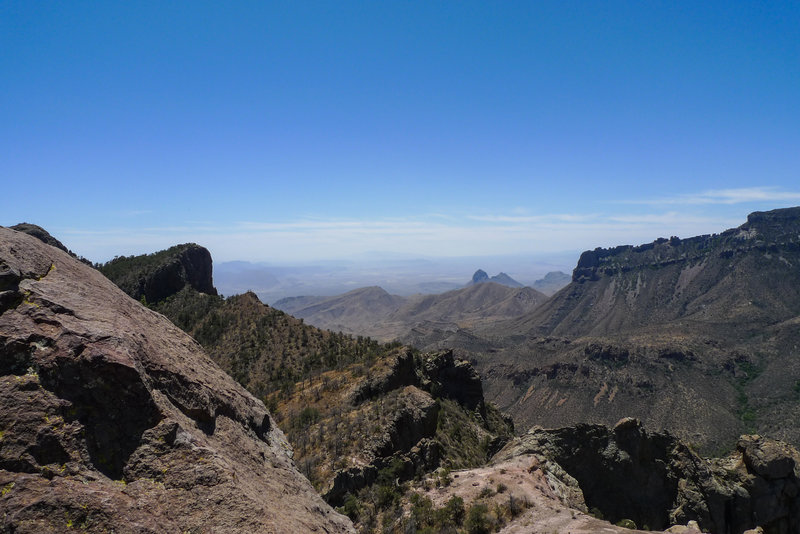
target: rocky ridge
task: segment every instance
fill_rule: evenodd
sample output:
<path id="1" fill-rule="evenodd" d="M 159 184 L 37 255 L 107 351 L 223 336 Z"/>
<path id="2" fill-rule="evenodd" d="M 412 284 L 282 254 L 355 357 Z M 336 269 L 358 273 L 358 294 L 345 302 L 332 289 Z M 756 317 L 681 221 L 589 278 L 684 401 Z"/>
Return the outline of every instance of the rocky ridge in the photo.
<path id="1" fill-rule="evenodd" d="M 335 297 L 299 297 L 279 300 L 275 306 L 318 327 L 358 335 L 366 335 L 386 342 L 397 340 L 403 342 L 410 337 L 411 332 L 420 325 L 432 325 L 440 329 L 453 330 L 493 324 L 501 320 L 518 317 L 534 310 L 548 300 L 545 295 L 529 287 L 511 287 L 489 280 L 439 294 L 421 295 L 406 297 L 390 295 L 378 287 L 358 289 Z"/>
<path id="2" fill-rule="evenodd" d="M 297 463 L 331 504 L 341 505 L 348 494 L 355 495 L 391 472 L 391 480 L 406 480 L 428 473 L 442 465 L 463 467 L 481 465 L 512 436 L 513 425 L 484 401 L 480 378 L 468 362 L 456 360 L 450 351 L 431 354 L 416 353 L 400 347 L 393 354 L 368 365 L 357 364 L 326 372 L 306 382 L 298 383 L 290 394 L 276 393 L 273 397 L 276 417 L 295 446 Z M 334 427 L 338 437 L 334 438 L 329 434 Z"/>
<path id="3" fill-rule="evenodd" d="M 665 323 L 681 319 L 705 323 L 745 324 L 755 322 L 757 327 L 800 314 L 800 291 L 796 282 L 800 274 L 800 207 L 751 213 L 745 224 L 718 234 L 698 236 L 686 239 L 662 238 L 648 244 L 637 246 L 624 245 L 608 249 L 599 248 L 582 254 L 573 272 L 571 284 L 541 308 L 505 329 L 542 335 L 600 335 Z"/>
<path id="4" fill-rule="evenodd" d="M 331 510 L 296 469 L 291 459 L 291 448 L 263 405 L 220 370 L 194 341 L 160 315 L 132 300 L 98 272 L 59 250 L 25 234 L 0 227 L 0 489 L 0 513 L 3 532 L 61 532 L 74 528 L 92 532 L 299 532 L 303 531 L 352 532 L 350 521 Z"/>
<path id="5" fill-rule="evenodd" d="M 478 269 L 473 275 L 473 277 L 467 285 L 473 285 L 488 282 L 494 282 L 508 287 L 519 288 L 524 287 L 522 284 L 515 280 L 507 274 L 502 272 L 489 278 L 487 273 L 481 269 Z"/>

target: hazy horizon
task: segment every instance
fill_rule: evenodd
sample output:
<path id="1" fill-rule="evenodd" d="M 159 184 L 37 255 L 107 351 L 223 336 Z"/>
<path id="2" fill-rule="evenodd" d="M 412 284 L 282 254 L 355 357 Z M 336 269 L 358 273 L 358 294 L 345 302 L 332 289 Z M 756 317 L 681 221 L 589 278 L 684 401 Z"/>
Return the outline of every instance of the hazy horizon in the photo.
<path id="1" fill-rule="evenodd" d="M 271 304 L 284 297 L 309 296 L 332 296 L 367 286 L 379 286 L 391 294 L 403 295 L 440 293 L 465 286 L 479 268 L 492 276 L 504 272 L 524 285 L 531 285 L 549 272 L 560 271 L 570 275 L 578 256 L 568 254 L 561 256 L 543 257 L 511 256 L 375 260 L 361 259 L 285 264 L 265 262 L 214 262 L 214 284 L 221 293 L 227 296 L 253 290 L 264 302 Z"/>

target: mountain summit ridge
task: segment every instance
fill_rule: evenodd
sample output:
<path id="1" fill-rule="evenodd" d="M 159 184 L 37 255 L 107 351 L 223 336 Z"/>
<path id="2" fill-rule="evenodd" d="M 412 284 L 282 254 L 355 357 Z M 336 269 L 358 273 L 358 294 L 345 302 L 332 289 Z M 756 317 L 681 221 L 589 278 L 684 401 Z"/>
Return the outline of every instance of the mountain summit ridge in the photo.
<path id="1" fill-rule="evenodd" d="M 494 282 L 508 287 L 517 288 L 525 287 L 524 285 L 514 279 L 504 272 L 501 272 L 491 277 L 482 269 L 478 269 L 474 274 L 467 286 L 488 282 Z"/>

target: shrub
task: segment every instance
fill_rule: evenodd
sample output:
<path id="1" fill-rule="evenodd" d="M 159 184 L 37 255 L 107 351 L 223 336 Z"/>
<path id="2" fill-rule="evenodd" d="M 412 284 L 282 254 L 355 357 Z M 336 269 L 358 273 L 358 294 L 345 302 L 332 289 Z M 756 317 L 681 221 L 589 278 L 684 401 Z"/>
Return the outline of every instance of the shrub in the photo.
<path id="1" fill-rule="evenodd" d="M 377 488 L 376 503 L 380 508 L 386 508 L 399 502 L 400 498 L 400 494 L 391 486 L 382 485 Z"/>
<path id="2" fill-rule="evenodd" d="M 488 507 L 484 504 L 474 504 L 468 511 L 465 523 L 465 529 L 468 534 L 487 534 L 490 532 L 488 516 Z"/>
<path id="3" fill-rule="evenodd" d="M 343 505 L 339 511 L 344 514 L 348 516 L 351 520 L 356 521 L 360 514 L 361 508 L 361 504 L 358 498 L 351 494 L 347 494 L 347 496 L 345 497 Z"/>
<path id="4" fill-rule="evenodd" d="M 434 514 L 433 503 L 429 497 L 415 493 L 411 495 L 410 501 L 412 505 L 411 511 L 411 515 L 414 520 L 417 527 L 430 526 L 435 522 Z"/>
<path id="5" fill-rule="evenodd" d="M 494 490 L 492 490 L 492 488 L 488 486 L 484 486 L 481 490 L 479 494 L 480 499 L 481 498 L 485 498 L 490 497 L 494 495 Z"/>
<path id="6" fill-rule="evenodd" d="M 297 418 L 296 422 L 296 426 L 300 428 L 305 428 L 309 426 L 319 420 L 321 414 L 316 408 L 310 407 L 305 407 L 300 413 Z"/>
<path id="7" fill-rule="evenodd" d="M 442 508 L 436 511 L 436 517 L 438 525 L 443 528 L 450 526 L 461 526 L 463 523 L 465 515 L 465 511 L 463 499 L 460 496 L 453 495 Z"/>

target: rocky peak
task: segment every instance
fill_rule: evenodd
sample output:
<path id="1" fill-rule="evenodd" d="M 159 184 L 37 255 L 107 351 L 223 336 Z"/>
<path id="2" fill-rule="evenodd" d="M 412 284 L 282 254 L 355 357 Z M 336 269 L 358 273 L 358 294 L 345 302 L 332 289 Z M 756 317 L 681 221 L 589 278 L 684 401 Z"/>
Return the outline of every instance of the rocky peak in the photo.
<path id="1" fill-rule="evenodd" d="M 471 284 L 477 284 L 488 281 L 489 277 L 487 273 L 481 269 L 478 269 L 473 275 L 471 280 Z"/>
<path id="2" fill-rule="evenodd" d="M 494 282 L 508 287 L 519 288 L 524 287 L 523 285 L 504 272 L 500 272 L 499 274 L 489 277 L 487 273 L 481 269 L 478 269 L 474 274 L 470 282 L 467 284 L 468 286 L 480 284 L 487 282 Z"/>
<path id="3" fill-rule="evenodd" d="M 32 236 L 49 245 L 66 252 L 73 257 L 86 264 L 91 265 L 90 261 L 82 257 L 80 257 L 67 248 L 62 243 L 43 228 L 37 225 L 30 223 L 24 222 L 10 227 L 13 230 L 25 233 Z"/>
<path id="4" fill-rule="evenodd" d="M 127 257 L 121 256 L 100 266 L 100 271 L 134 299 L 139 300 L 143 297 L 149 303 L 159 302 L 177 293 L 185 287 L 190 287 L 200 292 L 213 295 L 218 294 L 212 282 L 212 261 L 210 253 L 206 248 L 193 243 L 189 243 L 175 246 L 153 254 Z"/>
<path id="5" fill-rule="evenodd" d="M 469 410 L 482 409 L 484 402 L 483 390 L 480 377 L 468 361 L 455 359 L 453 351 L 447 350 L 425 356 L 422 361 L 421 368 L 421 383 L 424 389 L 428 390 L 435 396 L 453 399 Z"/>
<path id="6" fill-rule="evenodd" d="M 43 228 L 37 225 L 25 222 L 9 227 L 13 230 L 25 233 L 32 236 L 49 245 L 54 246 L 65 252 L 69 252 L 67 248 L 62 243 Z"/>
<path id="7" fill-rule="evenodd" d="M 261 401 L 254 398 L 215 365 L 195 342 L 166 319 L 129 298 L 99 272 L 28 235 L 0 227 L 0 530 L 19 533 L 62 532 L 75 528 L 93 532 L 146 533 L 169 532 L 353 532 L 350 522 L 327 506 L 291 462 L 291 449 Z"/>

